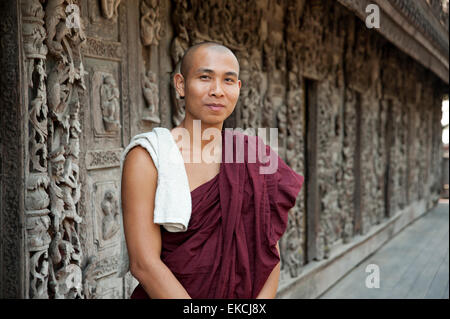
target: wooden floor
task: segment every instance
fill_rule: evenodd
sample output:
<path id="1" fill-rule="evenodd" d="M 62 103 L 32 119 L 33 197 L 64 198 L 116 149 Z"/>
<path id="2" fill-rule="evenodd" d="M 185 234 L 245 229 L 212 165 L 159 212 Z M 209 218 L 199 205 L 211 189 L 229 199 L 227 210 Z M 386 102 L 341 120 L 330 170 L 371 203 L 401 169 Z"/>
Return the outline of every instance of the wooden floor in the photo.
<path id="1" fill-rule="evenodd" d="M 321 299 L 390 299 L 394 298 L 405 299 L 449 299 L 449 202 L 441 200 L 437 207 L 405 228 L 390 241 L 361 263 L 318 298 Z M 366 288 L 366 277 L 371 275 L 372 271 L 365 272 L 368 264 L 376 264 L 379 268 L 379 288 Z"/>

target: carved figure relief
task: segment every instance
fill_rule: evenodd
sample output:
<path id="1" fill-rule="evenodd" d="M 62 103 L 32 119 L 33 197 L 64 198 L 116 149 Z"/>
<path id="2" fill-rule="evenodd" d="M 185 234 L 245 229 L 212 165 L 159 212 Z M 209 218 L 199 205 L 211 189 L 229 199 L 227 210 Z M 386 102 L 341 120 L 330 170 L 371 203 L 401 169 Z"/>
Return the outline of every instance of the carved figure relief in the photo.
<path id="1" fill-rule="evenodd" d="M 110 72 L 94 71 L 91 80 L 91 94 L 93 115 L 91 119 L 93 123 L 94 134 L 99 137 L 116 136 L 121 128 L 120 119 L 120 112 L 121 98 L 120 91 L 114 76 Z"/>
<path id="2" fill-rule="evenodd" d="M 119 209 L 118 204 L 113 191 L 109 190 L 105 194 L 101 206 L 104 216 L 102 222 L 102 232 L 103 240 L 107 240 L 111 238 L 116 234 L 119 229 Z"/>
<path id="3" fill-rule="evenodd" d="M 141 19 L 140 17 L 141 25 L 141 41 L 144 46 L 153 45 L 158 45 L 160 40 L 161 25 L 159 12 L 160 8 L 159 0 L 141 0 L 140 5 Z"/>
<path id="4" fill-rule="evenodd" d="M 144 113 L 142 117 L 143 120 L 155 123 L 160 123 L 161 121 L 159 115 L 159 88 L 157 82 L 157 78 L 155 73 L 149 70 L 146 74 L 143 75 L 142 80 L 142 88 L 147 108 L 144 109 Z"/>
<path id="5" fill-rule="evenodd" d="M 120 213 L 119 201 L 117 193 L 117 186 L 115 181 L 97 181 L 92 185 L 93 191 L 92 204 L 93 214 L 92 218 L 93 228 L 93 243 L 97 254 L 98 262 L 100 262 L 106 257 L 115 256 L 119 242 L 117 235 L 120 228 Z"/>
<path id="6" fill-rule="evenodd" d="M 121 126 L 119 121 L 120 107 L 120 94 L 115 79 L 111 75 L 107 74 L 103 79 L 103 82 L 100 88 L 101 104 L 102 114 L 104 126 L 106 132 L 113 132 L 118 131 Z"/>
<path id="7" fill-rule="evenodd" d="M 117 19 L 118 12 L 118 8 L 120 4 L 121 0 L 101 0 L 101 5 L 102 15 L 107 19 Z"/>

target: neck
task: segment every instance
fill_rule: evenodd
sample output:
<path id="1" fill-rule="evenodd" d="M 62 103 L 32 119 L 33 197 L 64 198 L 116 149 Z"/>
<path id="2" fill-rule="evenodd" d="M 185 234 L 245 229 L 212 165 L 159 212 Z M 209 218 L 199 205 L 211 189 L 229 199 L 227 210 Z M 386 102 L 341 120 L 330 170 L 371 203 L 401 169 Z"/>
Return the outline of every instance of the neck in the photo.
<path id="1" fill-rule="evenodd" d="M 190 142 L 189 146 L 185 148 L 190 150 L 191 156 L 200 156 L 206 146 L 211 143 L 219 143 L 213 147 L 221 147 L 221 132 L 223 125 L 223 121 L 215 124 L 208 124 L 195 119 L 190 116 L 187 112 L 184 120 L 177 126 L 185 129 L 189 132 Z M 219 132 L 218 136 L 214 136 L 206 132 L 204 136 L 205 129 L 206 130 L 210 128 L 214 129 L 213 132 Z"/>
<path id="2" fill-rule="evenodd" d="M 191 145 L 194 147 L 198 147 L 201 146 L 201 150 L 202 149 L 213 140 L 212 136 L 205 136 L 206 139 L 202 139 L 204 133 L 206 129 L 213 128 L 220 132 L 221 132 L 223 125 L 223 121 L 215 124 L 209 124 L 199 121 L 201 120 L 196 120 L 186 115 L 185 119 L 180 123 L 179 127 L 185 128 L 189 133 Z M 208 134 L 208 132 L 205 133 Z"/>

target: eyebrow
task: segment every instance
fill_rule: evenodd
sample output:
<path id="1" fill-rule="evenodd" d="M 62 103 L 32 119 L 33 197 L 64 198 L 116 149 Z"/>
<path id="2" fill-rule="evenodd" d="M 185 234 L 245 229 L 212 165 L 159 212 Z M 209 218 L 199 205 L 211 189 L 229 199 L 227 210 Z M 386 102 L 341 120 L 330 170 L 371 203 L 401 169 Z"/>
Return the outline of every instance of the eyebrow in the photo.
<path id="1" fill-rule="evenodd" d="M 201 73 L 205 73 L 214 74 L 215 72 L 213 70 L 205 68 L 201 68 L 199 69 L 194 73 L 198 74 Z M 237 73 L 232 71 L 229 71 L 224 74 L 228 76 L 233 76 L 237 78 L 238 77 Z"/>

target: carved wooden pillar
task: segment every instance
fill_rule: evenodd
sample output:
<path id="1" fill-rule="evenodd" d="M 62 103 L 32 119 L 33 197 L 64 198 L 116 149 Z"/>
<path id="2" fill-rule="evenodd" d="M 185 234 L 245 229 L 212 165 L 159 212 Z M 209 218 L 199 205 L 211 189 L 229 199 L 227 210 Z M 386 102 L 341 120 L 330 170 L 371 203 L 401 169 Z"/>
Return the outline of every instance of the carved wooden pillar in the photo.
<path id="1" fill-rule="evenodd" d="M 1 72 L 1 91 L 6 97 L 1 104 L 2 133 L 7 132 L 1 139 L 3 147 L 2 162 L 0 166 L 2 179 L 1 218 L 2 251 L 1 266 L 1 294 L 5 297 L 28 298 L 82 298 L 82 251 L 77 229 L 82 220 L 78 213 L 81 185 L 79 179 L 79 139 L 81 131 L 79 116 L 81 106 L 77 95 L 84 89 L 84 70 L 79 50 L 84 41 L 83 26 L 79 18 L 79 1 L 74 1 L 69 4 L 54 0 L 3 1 L 0 6 L 2 55 L 2 66 L 7 71 Z M 14 205 L 13 196 L 18 200 Z"/>
<path id="2" fill-rule="evenodd" d="M 27 151 L 26 159 L 29 163 L 26 173 L 25 212 L 26 218 L 27 243 L 29 276 L 27 296 L 31 298 L 48 298 L 49 255 L 48 250 L 51 238 L 48 232 L 51 223 L 49 206 L 50 197 L 47 191 L 50 183 L 50 179 L 48 167 L 48 113 L 46 73 L 46 56 L 48 52 L 47 46 L 44 44 L 46 32 L 44 25 L 44 19 L 45 13 L 39 1 L 27 1 L 21 0 L 23 46 L 24 50 L 24 63 L 26 71 L 26 84 L 22 86 L 25 96 L 25 107 L 28 111 L 24 119 L 29 125 L 29 131 L 26 136 L 31 147 Z"/>

